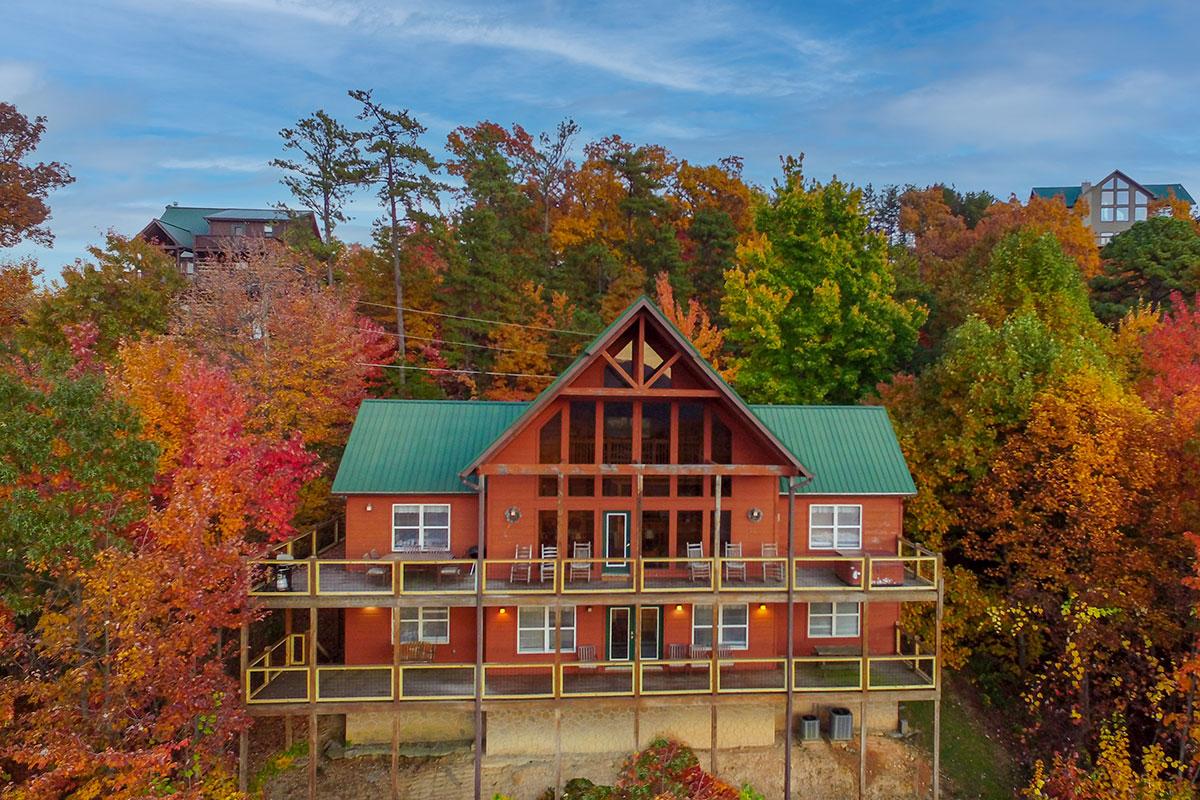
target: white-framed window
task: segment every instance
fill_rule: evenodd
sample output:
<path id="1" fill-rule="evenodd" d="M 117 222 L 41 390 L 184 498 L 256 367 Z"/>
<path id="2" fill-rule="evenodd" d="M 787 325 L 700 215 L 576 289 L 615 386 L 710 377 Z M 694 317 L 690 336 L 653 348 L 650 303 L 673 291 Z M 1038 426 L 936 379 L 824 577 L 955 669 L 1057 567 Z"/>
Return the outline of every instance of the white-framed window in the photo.
<path id="1" fill-rule="evenodd" d="M 719 612 L 718 631 L 719 643 L 735 650 L 744 650 L 748 648 L 748 604 L 727 604 L 718 606 Z M 712 644 L 713 605 L 694 605 L 692 621 L 692 644 L 711 648 Z"/>
<path id="2" fill-rule="evenodd" d="M 838 602 L 836 603 L 809 603 L 808 608 L 808 638 L 851 638 L 860 636 L 860 604 L 855 602 Z"/>
<path id="3" fill-rule="evenodd" d="M 556 619 L 555 608 L 540 606 L 517 606 L 517 653 L 554 653 Z M 561 652 L 574 652 L 576 648 L 575 637 L 576 631 L 575 608 L 566 606 L 562 610 L 561 637 Z"/>
<path id="4" fill-rule="evenodd" d="M 857 550 L 862 548 L 862 505 L 811 505 L 810 510 L 809 537 L 809 548 L 814 550 L 827 549 L 840 549 Z"/>
<path id="5" fill-rule="evenodd" d="M 264 223 L 263 228 L 263 232 L 265 236 L 273 236 L 275 229 L 274 224 L 270 223 Z"/>
<path id="6" fill-rule="evenodd" d="M 421 607 L 419 608 L 403 608 L 399 610 L 401 643 L 422 642 L 437 644 L 448 644 L 450 640 L 449 619 L 449 607 Z"/>
<path id="7" fill-rule="evenodd" d="M 394 504 L 393 509 L 393 550 L 398 552 L 411 551 L 450 551 L 450 504 Z"/>

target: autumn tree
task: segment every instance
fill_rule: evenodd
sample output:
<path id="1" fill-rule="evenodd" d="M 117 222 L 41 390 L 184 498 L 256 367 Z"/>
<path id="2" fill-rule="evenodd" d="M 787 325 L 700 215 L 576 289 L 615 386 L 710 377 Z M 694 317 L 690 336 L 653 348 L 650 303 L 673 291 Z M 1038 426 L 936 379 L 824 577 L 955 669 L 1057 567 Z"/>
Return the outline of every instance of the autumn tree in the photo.
<path id="1" fill-rule="evenodd" d="M 551 222 L 556 210 L 563 202 L 569 177 L 574 167 L 567 155 L 572 143 L 580 129 L 573 119 L 568 118 L 559 122 L 552 133 L 543 131 L 538 137 L 538 144 L 534 152 L 531 167 L 532 183 L 536 190 L 542 213 L 542 235 L 548 237 L 551 229 Z"/>
<path id="2" fill-rule="evenodd" d="M 23 384 L 27 396 L 20 431 L 20 458 L 5 458 L 6 476 L 19 486 L 15 493 L 43 492 L 20 521 L 27 534 L 46 541 L 26 549 L 26 574 L 37 575 L 38 602 L 0 604 L 0 708 L 21 712 L 0 715 L 0 757 L 12 797 L 64 796 L 130 798 L 165 794 L 186 799 L 236 794 L 230 743 L 249 723 L 239 706 L 237 680 L 224 669 L 233 643 L 222 632 L 247 624 L 253 615 L 247 605 L 251 577 L 248 564 L 268 538 L 288 536 L 302 484 L 314 474 L 315 462 L 297 437 L 255 433 L 248 424 L 254 408 L 226 372 L 161 339 L 128 344 L 121 354 L 124 369 L 143 357 L 164 365 L 125 373 L 171 378 L 134 392 L 129 384 L 110 387 L 86 349 L 94 330 L 71 348 L 80 356 L 60 380 L 42 368 L 20 367 L 7 377 Z M 170 425 L 141 425 L 140 414 L 154 414 L 146 398 L 167 407 Z M 70 397 L 68 417 L 57 409 Z"/>
<path id="3" fill-rule="evenodd" d="M 522 289 L 522 305 L 514 318 L 523 320 L 521 324 L 496 326 L 491 335 L 491 342 L 497 353 L 492 367 L 498 374 L 494 376 L 486 395 L 489 400 L 533 400 L 566 365 L 571 355 L 550 350 L 555 339 L 554 330 L 560 326 L 569 329 L 574 323 L 575 308 L 564 294 L 554 293 L 547 304 L 544 287 L 527 283 Z"/>
<path id="4" fill-rule="evenodd" d="M 666 317 L 692 344 L 700 355 L 727 381 L 732 381 L 736 375 L 736 369 L 722 367 L 723 353 L 724 333 L 713 324 L 708 314 L 700 303 L 693 298 L 689 298 L 686 305 L 676 300 L 673 289 L 666 273 L 659 273 L 656 279 L 656 302 Z"/>
<path id="5" fill-rule="evenodd" d="M 1155 309 L 1164 306 L 1173 292 L 1179 292 L 1189 299 L 1200 290 L 1200 236 L 1189 222 L 1171 217 L 1154 217 L 1134 225 L 1113 237 L 1100 253 L 1104 260 L 1102 272 L 1091 281 L 1094 308 L 1097 316 L 1105 322 L 1114 323 L 1136 306 L 1144 303 Z"/>
<path id="6" fill-rule="evenodd" d="M 39 297 L 30 312 L 31 329 L 41 342 L 57 347 L 65 347 L 63 327 L 89 321 L 97 326 L 98 338 L 92 347 L 101 359 L 111 359 L 122 339 L 164 333 L 172 316 L 174 304 L 188 282 L 179 272 L 172 257 L 155 245 L 138 238 L 128 239 L 110 231 L 103 247 L 89 246 L 90 260 L 79 259 L 62 269 L 61 281 Z"/>
<path id="7" fill-rule="evenodd" d="M 112 401 L 102 372 L 95 368 L 82 370 L 64 354 L 22 351 L 8 345 L 0 354 L 0 496 L 5 510 L 0 519 L 0 617 L 4 607 L 19 613 L 32 612 L 68 562 L 86 562 L 104 542 L 125 536 L 144 512 L 158 454 L 154 446 L 139 439 L 140 421 L 129 405 Z M 85 324 L 67 334 L 75 348 L 83 352 L 95 339 L 95 328 Z"/>
<path id="8" fill-rule="evenodd" d="M 447 354 L 450 362 L 464 368 L 490 372 L 497 355 L 486 347 L 496 326 L 480 320 L 523 321 L 546 311 L 544 300 L 541 309 L 529 307 L 530 287 L 544 285 L 547 277 L 548 247 L 538 209 L 529 192 L 538 158 L 531 136 L 517 125 L 510 131 L 495 123 L 483 122 L 474 126 L 459 128 L 449 134 L 447 172 L 462 179 L 464 185 L 458 192 L 459 207 L 452 216 L 452 242 L 448 256 L 447 282 L 458 289 L 443 298 L 443 308 L 451 316 L 442 323 L 446 340 L 461 343 Z"/>
<path id="9" fill-rule="evenodd" d="M 49 193 L 73 182 L 68 166 L 58 162 L 26 163 L 38 146 L 45 131 L 46 118 L 38 115 L 32 122 L 10 103 L 0 102 L 0 247 L 12 247 L 24 238 L 49 247 L 54 237 L 44 224 L 51 214 L 46 199 Z"/>
<path id="10" fill-rule="evenodd" d="M 36 302 L 37 284 L 42 272 L 36 261 L 30 258 L 13 261 L 0 262 L 0 340 L 10 338 L 19 327 L 28 324 L 28 314 Z"/>
<path id="11" fill-rule="evenodd" d="M 347 128 L 320 109 L 308 117 L 298 120 L 294 127 L 281 129 L 280 133 L 285 151 L 296 151 L 297 159 L 273 158 L 270 165 L 287 172 L 281 181 L 303 208 L 314 208 L 323 230 L 328 285 L 333 286 L 335 250 L 333 235 L 336 224 L 348 220 L 343 210 L 354 189 L 366 180 L 366 169 L 358 146 L 364 135 Z"/>
<path id="12" fill-rule="evenodd" d="M 916 345 L 918 331 L 926 311 L 913 301 L 902 303 L 892 297 L 895 285 L 884 239 L 872 230 L 858 190 L 835 179 L 824 185 L 804 182 L 798 159 L 788 159 L 770 200 L 759 205 L 754 218 L 759 237 L 738 250 L 738 266 L 726 274 L 726 296 L 721 310 L 729 321 L 727 334 L 735 349 L 739 391 L 754 402 L 790 403 L 855 402 L 906 359 Z"/>
<path id="13" fill-rule="evenodd" d="M 395 347 L 395 340 L 388 338 L 376 324 L 355 314 L 353 298 L 317 283 L 314 270 L 297 263 L 283 250 L 266 242 L 260 250 L 240 253 L 242 267 L 228 260 L 212 266 L 180 302 L 171 330 L 213 363 L 227 369 L 252 403 L 253 413 L 248 424 L 255 430 L 280 435 L 296 431 L 305 445 L 320 450 L 342 444 L 359 405 Z"/>
<path id="14" fill-rule="evenodd" d="M 362 106 L 357 118 L 368 123 L 368 129 L 361 134 L 366 163 L 366 182 L 376 187 L 376 194 L 385 211 L 381 227 L 385 232 L 393 273 L 395 315 L 399 364 L 405 366 L 407 352 L 403 309 L 405 304 L 401 249 L 406 232 L 411 235 L 414 229 L 425 230 L 432 219 L 428 208 L 438 208 L 438 193 L 443 187 L 434 177 L 440 166 L 427 149 L 420 145 L 419 138 L 427 130 L 406 110 L 392 109 L 374 99 L 372 90 L 350 90 L 349 96 Z M 401 386 L 406 381 L 402 368 L 399 375 Z"/>

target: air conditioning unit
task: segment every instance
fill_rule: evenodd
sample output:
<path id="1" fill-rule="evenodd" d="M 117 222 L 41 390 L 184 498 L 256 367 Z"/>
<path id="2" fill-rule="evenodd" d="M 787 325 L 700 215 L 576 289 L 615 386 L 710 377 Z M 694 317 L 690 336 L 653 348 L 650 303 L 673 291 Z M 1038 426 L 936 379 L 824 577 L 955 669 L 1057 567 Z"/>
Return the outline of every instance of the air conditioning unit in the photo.
<path id="1" fill-rule="evenodd" d="M 819 718 L 813 714 L 806 714 L 801 716 L 800 721 L 800 739 L 805 742 L 816 741 L 820 738 L 820 733 Z"/>
<path id="2" fill-rule="evenodd" d="M 850 741 L 853 737 L 853 714 L 849 708 L 839 707 L 830 710 L 829 725 L 829 733 L 831 741 Z"/>

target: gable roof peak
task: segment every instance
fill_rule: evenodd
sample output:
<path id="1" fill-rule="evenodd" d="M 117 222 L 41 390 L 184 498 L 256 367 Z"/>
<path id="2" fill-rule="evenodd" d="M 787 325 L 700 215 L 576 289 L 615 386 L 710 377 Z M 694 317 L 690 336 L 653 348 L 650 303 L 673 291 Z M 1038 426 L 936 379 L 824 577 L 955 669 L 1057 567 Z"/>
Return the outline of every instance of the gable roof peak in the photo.
<path id="1" fill-rule="evenodd" d="M 524 412 L 500 436 L 460 473 L 464 477 L 473 472 L 535 418 L 537 414 L 558 396 L 566 385 L 600 357 L 600 353 L 626 332 L 639 312 L 646 312 L 696 369 L 698 373 L 732 405 L 739 411 L 742 418 L 766 440 L 803 477 L 813 476 L 798 459 L 753 412 L 749 406 L 701 355 L 692 343 L 670 320 L 650 297 L 643 293 L 581 351 L 580 356 L 526 408 Z"/>

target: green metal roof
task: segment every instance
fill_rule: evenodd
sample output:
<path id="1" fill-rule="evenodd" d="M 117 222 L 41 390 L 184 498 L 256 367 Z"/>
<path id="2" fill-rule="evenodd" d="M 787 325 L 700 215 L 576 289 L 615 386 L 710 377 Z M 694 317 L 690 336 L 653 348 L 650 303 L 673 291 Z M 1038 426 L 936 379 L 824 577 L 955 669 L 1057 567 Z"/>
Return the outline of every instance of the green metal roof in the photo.
<path id="1" fill-rule="evenodd" d="M 187 242 L 180 241 L 186 248 L 191 249 L 194 235 L 205 235 L 209 233 L 209 224 L 206 218 L 223 210 L 219 208 L 185 207 L 178 206 L 167 206 L 158 221 L 187 232 Z M 171 230 L 172 234 L 177 234 L 175 230 Z M 182 238 L 176 235 L 177 240 Z"/>
<path id="2" fill-rule="evenodd" d="M 210 231 L 209 219 L 220 219 L 266 221 L 284 221 L 292 218 L 290 212 L 273 209 L 231 209 L 200 207 L 187 207 L 171 205 L 165 208 L 163 214 L 156 220 L 186 251 L 193 248 L 195 235 L 207 235 Z M 315 229 L 315 218 L 311 212 L 299 212 L 301 216 L 311 218 Z"/>
<path id="3" fill-rule="evenodd" d="M 1155 195 L 1158 199 L 1166 199 L 1170 191 L 1174 191 L 1176 197 L 1185 201 L 1191 204 L 1195 204 L 1194 199 L 1181 184 L 1176 183 L 1172 184 L 1143 184 L 1144 187 Z"/>
<path id="4" fill-rule="evenodd" d="M 458 474 L 515 422 L 529 404 L 524 402 L 369 400 L 362 403 L 331 491 L 336 494 L 449 493 L 467 491 Z M 816 477 L 798 491 L 802 494 L 857 494 L 912 495 L 916 491 L 885 409 L 877 406 L 749 406 L 763 423 Z"/>
<path id="5" fill-rule="evenodd" d="M 1033 187 L 1032 194 L 1048 199 L 1053 199 L 1056 195 L 1063 194 L 1066 207 L 1073 207 L 1079 199 L 1082 186 L 1061 186 L 1059 187 Z M 1174 191 L 1177 197 L 1189 203 L 1195 204 L 1193 198 L 1181 184 L 1175 183 L 1173 184 L 1140 184 L 1143 188 L 1155 195 L 1157 199 L 1166 199 L 1170 191 Z"/>
<path id="6" fill-rule="evenodd" d="M 275 209 L 227 209 L 208 216 L 209 219 L 224 219 L 240 221 L 288 221 L 292 216 L 291 212 Z M 300 212 L 305 215 L 310 212 Z"/>
<path id="7" fill-rule="evenodd" d="M 1064 202 L 1067 207 L 1073 207 L 1077 201 L 1081 193 L 1081 186 L 1058 187 L 1033 187 L 1032 194 L 1047 199 L 1052 199 L 1060 194 L 1064 196 Z"/>
<path id="8" fill-rule="evenodd" d="M 814 474 L 814 480 L 797 491 L 801 494 L 865 494 L 916 495 L 916 490 L 886 410 L 881 406 L 817 406 L 751 405 L 753 412 Z"/>
<path id="9" fill-rule="evenodd" d="M 519 402 L 396 400 L 365 400 L 360 407 L 332 488 L 333 494 L 390 493 L 439 493 L 468 491 L 458 473 L 515 421 L 528 404 Z"/>

